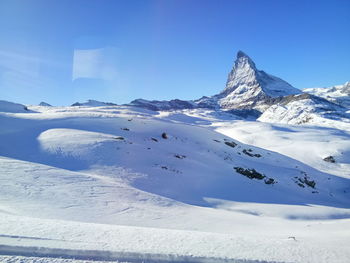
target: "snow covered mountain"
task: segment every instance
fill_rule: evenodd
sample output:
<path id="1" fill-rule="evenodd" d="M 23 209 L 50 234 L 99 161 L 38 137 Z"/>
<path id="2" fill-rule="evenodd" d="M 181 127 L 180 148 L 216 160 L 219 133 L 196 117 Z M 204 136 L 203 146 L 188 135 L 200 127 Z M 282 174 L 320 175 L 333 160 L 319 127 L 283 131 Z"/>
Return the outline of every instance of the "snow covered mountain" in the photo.
<path id="1" fill-rule="evenodd" d="M 288 83 L 279 78 L 268 74 L 263 71 L 257 69 L 251 58 L 241 51 L 239 51 L 233 68 L 229 74 L 228 77 L 225 89 L 220 93 L 216 95 L 208 97 L 203 97 L 199 99 L 191 101 L 176 100 L 166 101 L 150 101 L 141 99 L 133 101 L 130 105 L 147 108 L 153 110 L 174 110 L 183 109 L 202 108 L 228 110 L 237 109 L 253 109 L 261 111 L 261 112 L 268 108 L 275 101 L 272 99 L 289 95 L 299 94 L 302 92 L 295 88 Z"/>
<path id="2" fill-rule="evenodd" d="M 233 69 L 229 73 L 225 89 L 217 96 L 220 107 L 224 109 L 230 109 L 243 108 L 256 109 L 262 111 L 267 108 L 268 100 L 272 98 L 280 97 L 289 95 L 300 94 L 301 91 L 293 87 L 288 83 L 279 78 L 268 74 L 263 71 L 257 69 L 254 62 L 246 54 L 239 50 Z"/>
<path id="3" fill-rule="evenodd" d="M 92 107 L 107 106 L 116 106 L 117 104 L 109 102 L 103 102 L 95 100 L 91 100 L 91 99 L 83 103 L 81 103 L 77 102 L 71 105 L 72 106 L 88 106 Z"/>
<path id="4" fill-rule="evenodd" d="M 338 104 L 344 107 L 349 108 L 350 108 L 350 82 L 346 82 L 345 84 L 341 85 L 337 85 L 332 87 L 324 88 L 308 88 L 303 90 L 304 92 L 318 96 L 326 99 L 330 101 Z"/>

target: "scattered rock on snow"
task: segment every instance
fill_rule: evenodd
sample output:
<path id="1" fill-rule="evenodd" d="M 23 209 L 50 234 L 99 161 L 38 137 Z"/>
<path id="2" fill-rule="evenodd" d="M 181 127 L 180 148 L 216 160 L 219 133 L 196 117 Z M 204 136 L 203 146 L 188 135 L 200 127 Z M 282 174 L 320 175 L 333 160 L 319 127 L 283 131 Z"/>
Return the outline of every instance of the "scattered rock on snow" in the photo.
<path id="1" fill-rule="evenodd" d="M 308 175 L 304 172 L 300 172 L 305 176 L 301 177 L 293 177 L 297 180 L 294 182 L 299 186 L 303 188 L 305 188 L 305 185 L 312 188 L 315 188 L 316 184 L 316 182 L 315 181 L 310 179 Z"/>
<path id="2" fill-rule="evenodd" d="M 336 162 L 334 157 L 332 156 L 328 156 L 323 159 L 323 160 L 327 162 L 334 163 Z"/>

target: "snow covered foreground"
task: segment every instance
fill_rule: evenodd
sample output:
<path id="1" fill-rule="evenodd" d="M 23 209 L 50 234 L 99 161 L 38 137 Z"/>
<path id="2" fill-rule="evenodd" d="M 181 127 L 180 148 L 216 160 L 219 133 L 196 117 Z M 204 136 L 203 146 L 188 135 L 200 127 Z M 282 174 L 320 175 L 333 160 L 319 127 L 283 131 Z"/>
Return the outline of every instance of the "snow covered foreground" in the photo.
<path id="1" fill-rule="evenodd" d="M 0 254 L 14 254 L 16 259 L 31 263 L 30 255 L 55 258 L 61 257 L 82 259 L 159 262 L 255 262 L 259 261 L 278 262 L 348 262 L 350 258 L 348 247 L 350 237 L 349 130 L 314 126 L 300 127 L 238 120 L 228 114 L 202 110 L 189 110 L 174 112 L 154 112 L 125 106 L 103 107 L 46 107 L 32 106 L 27 113 L 0 113 Z M 260 176 L 252 179 L 240 173 L 238 167 L 247 171 L 255 170 Z M 329 155 L 334 155 L 337 163 L 329 163 L 322 160 Z"/>

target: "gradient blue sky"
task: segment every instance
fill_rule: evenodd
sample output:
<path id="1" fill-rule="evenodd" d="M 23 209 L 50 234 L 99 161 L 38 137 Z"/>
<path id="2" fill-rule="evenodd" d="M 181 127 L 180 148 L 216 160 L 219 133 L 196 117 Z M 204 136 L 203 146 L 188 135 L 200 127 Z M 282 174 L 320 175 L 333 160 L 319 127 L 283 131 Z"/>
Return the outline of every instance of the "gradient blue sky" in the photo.
<path id="1" fill-rule="evenodd" d="M 42 100 L 55 105 L 66 105 L 91 98 L 97 100 L 126 103 L 136 98 L 155 99 L 193 99 L 206 95 L 216 94 L 223 89 L 238 50 L 242 50 L 254 60 L 258 68 L 282 78 L 298 88 L 330 86 L 350 81 L 350 0 L 313 1 L 309 0 L 233 0 L 229 1 L 211 0 L 161 0 L 157 1 L 115 0 L 0 0 L 0 99 L 35 105 Z"/>

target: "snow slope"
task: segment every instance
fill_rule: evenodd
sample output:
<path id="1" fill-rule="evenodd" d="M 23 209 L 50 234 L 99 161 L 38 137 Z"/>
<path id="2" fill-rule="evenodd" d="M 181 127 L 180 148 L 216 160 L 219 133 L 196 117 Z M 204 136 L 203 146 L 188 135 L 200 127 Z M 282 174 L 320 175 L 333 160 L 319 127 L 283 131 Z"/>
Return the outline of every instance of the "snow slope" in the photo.
<path id="1" fill-rule="evenodd" d="M 115 259 L 125 259 L 125 253 L 148 254 L 169 261 L 169 255 L 176 260 L 205 258 L 218 262 L 223 259 L 232 260 L 252 260 L 307 262 L 328 262 L 330 258 L 343 262 L 350 258 L 346 245 L 349 240 L 350 209 L 350 182 L 341 167 L 334 173 L 329 169 L 322 169 L 313 163 L 290 155 L 296 148 L 285 148 L 285 156 L 276 152 L 270 144 L 281 141 L 279 131 L 288 127 L 271 127 L 268 151 L 249 144 L 253 144 L 261 147 L 261 143 L 252 141 L 246 144 L 235 139 L 231 130 L 255 123 L 242 121 L 228 113 L 199 109 L 168 112 L 157 112 L 126 106 L 76 107 L 51 107 L 31 106 L 31 113 L 0 113 L 0 216 L 0 244 L 10 246 L 18 251 L 24 251 L 23 247 L 47 247 L 53 253 L 58 248 L 74 250 L 77 257 L 84 251 L 95 250 L 107 251 L 99 259 L 112 259 L 104 256 L 111 252 Z M 253 134 L 263 131 L 260 126 L 253 126 L 249 128 Z M 348 159 L 336 157 L 339 165 L 348 165 Z M 331 140 L 347 135 L 331 134 L 326 128 Z M 344 143 L 343 150 L 347 156 L 350 145 Z M 333 149 L 340 149 L 341 141 Z M 237 136 L 242 142 L 245 136 Z M 2 253 L 8 253 L 9 246 Z"/>

